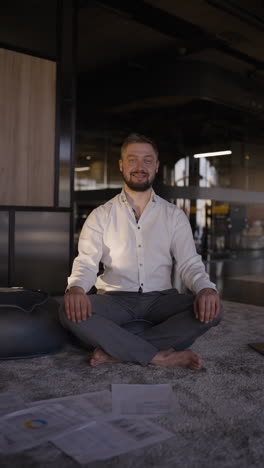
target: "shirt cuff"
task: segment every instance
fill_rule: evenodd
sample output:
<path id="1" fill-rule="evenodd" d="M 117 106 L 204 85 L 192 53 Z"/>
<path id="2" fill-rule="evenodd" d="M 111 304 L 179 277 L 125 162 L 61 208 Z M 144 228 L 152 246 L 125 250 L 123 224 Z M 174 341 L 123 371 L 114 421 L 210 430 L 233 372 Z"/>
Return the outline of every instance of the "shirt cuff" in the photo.
<path id="1" fill-rule="evenodd" d="M 68 280 L 68 284 L 66 288 L 65 293 L 69 291 L 69 289 L 76 286 L 77 287 L 79 287 L 83 289 L 86 294 L 89 289 L 89 287 L 87 290 L 87 285 L 79 281 L 78 282 L 76 281 L 77 282 L 74 281 L 72 282 Z"/>
<path id="2" fill-rule="evenodd" d="M 197 294 L 203 289 L 207 288 L 215 290 L 217 292 L 218 292 L 215 284 L 209 281 L 202 279 L 204 280 L 200 279 L 196 281 L 194 285 L 194 292 Z"/>

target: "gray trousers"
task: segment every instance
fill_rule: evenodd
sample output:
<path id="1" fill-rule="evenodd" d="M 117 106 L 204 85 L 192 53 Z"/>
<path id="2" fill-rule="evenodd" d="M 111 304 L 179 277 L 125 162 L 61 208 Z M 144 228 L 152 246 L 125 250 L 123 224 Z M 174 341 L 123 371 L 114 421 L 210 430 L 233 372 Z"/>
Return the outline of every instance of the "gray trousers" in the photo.
<path id="1" fill-rule="evenodd" d="M 186 349 L 200 336 L 213 326 L 217 326 L 223 315 L 222 307 L 219 315 L 210 323 L 203 323 L 196 319 L 193 310 L 194 295 L 179 294 L 175 288 L 163 291 L 145 293 L 127 292 L 108 292 L 104 294 L 94 294 L 89 296 L 92 304 L 92 316 L 86 320 L 76 323 L 68 319 L 62 306 L 60 310 L 60 319 L 63 326 L 68 329 L 83 343 L 90 347 L 99 347 L 116 359 L 124 361 L 138 362 L 142 365 L 147 365 L 160 350 L 164 350 L 172 347 L 176 350 Z M 154 325 L 138 334 L 131 333 L 123 327 L 128 321 L 142 319 L 149 321 Z"/>

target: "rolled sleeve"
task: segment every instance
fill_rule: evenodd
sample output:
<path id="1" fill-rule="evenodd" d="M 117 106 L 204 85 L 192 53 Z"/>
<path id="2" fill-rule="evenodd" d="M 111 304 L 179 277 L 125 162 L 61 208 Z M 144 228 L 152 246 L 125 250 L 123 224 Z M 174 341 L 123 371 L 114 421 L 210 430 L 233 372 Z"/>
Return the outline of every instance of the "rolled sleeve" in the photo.
<path id="1" fill-rule="evenodd" d="M 208 275 L 205 270 L 205 267 L 199 254 L 197 254 L 189 221 L 183 211 L 177 211 L 176 213 L 174 227 L 174 232 L 171 249 L 176 263 L 176 270 L 186 287 L 197 294 L 202 288 L 209 288 L 216 289 L 215 284 L 210 281 Z"/>
<path id="2" fill-rule="evenodd" d="M 102 219 L 104 215 L 102 207 L 100 207 L 91 213 L 85 222 L 80 235 L 78 246 L 78 254 L 73 263 L 72 272 L 68 280 L 68 289 L 74 286 L 78 286 L 83 288 L 85 292 L 89 291 L 96 281 L 99 265 L 102 255 L 102 238 L 103 234 Z"/>

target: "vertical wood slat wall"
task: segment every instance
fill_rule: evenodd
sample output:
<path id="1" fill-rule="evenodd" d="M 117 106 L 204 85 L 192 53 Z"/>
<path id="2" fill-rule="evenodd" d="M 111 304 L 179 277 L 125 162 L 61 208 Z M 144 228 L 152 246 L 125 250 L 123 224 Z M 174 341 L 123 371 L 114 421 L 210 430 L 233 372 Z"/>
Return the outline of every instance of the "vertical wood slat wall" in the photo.
<path id="1" fill-rule="evenodd" d="M 0 48 L 0 183 L 0 205 L 31 206 L 53 206 L 54 202 L 55 141 L 56 84 L 56 63 L 48 60 Z"/>

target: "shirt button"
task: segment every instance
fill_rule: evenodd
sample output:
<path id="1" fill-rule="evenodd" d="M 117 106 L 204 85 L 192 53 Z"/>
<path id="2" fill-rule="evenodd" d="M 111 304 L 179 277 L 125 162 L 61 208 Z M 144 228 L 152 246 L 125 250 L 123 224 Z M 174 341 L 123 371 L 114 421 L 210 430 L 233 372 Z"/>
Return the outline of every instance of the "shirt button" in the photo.
<path id="1" fill-rule="evenodd" d="M 139 266 L 142 267 L 142 263 L 140 263 Z"/>
<path id="2" fill-rule="evenodd" d="M 143 286 L 143 283 L 141 283 L 141 286 Z"/>
<path id="3" fill-rule="evenodd" d="M 139 229 L 140 229 L 139 225 L 138 228 Z"/>
<path id="4" fill-rule="evenodd" d="M 140 248 L 141 246 L 139 243 L 138 247 Z"/>

